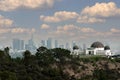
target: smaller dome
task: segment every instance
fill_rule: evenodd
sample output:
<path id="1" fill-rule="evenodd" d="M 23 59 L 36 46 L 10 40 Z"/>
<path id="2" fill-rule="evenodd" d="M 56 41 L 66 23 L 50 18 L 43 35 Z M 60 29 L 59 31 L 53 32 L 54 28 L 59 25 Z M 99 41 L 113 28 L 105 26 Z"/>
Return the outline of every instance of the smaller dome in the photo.
<path id="1" fill-rule="evenodd" d="M 73 45 L 73 50 L 75 50 L 79 49 L 79 48 L 76 44 L 74 47 Z"/>
<path id="2" fill-rule="evenodd" d="M 104 45 L 100 42 L 96 41 L 98 42 L 94 42 L 91 46 L 93 48 L 104 48 Z"/>
<path id="3" fill-rule="evenodd" d="M 109 46 L 105 46 L 104 49 L 105 50 L 110 50 L 110 47 Z"/>

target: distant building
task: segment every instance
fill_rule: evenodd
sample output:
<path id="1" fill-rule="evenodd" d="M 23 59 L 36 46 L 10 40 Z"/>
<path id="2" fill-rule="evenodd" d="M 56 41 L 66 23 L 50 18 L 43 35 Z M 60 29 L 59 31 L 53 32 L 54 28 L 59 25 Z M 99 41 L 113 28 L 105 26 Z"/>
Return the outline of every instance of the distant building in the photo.
<path id="1" fill-rule="evenodd" d="M 76 46 L 76 42 L 74 41 L 72 41 L 72 47 Z"/>
<path id="2" fill-rule="evenodd" d="M 41 46 L 47 47 L 46 46 L 46 41 L 45 40 L 41 40 Z"/>
<path id="3" fill-rule="evenodd" d="M 71 54 L 76 56 L 79 55 L 83 54 L 84 51 L 80 49 L 76 44 L 74 47 L 73 45 L 73 48 L 71 52 Z"/>
<path id="4" fill-rule="evenodd" d="M 25 45 L 25 49 L 27 50 L 34 51 L 37 49 L 32 38 L 29 40 L 28 39 L 28 44 Z"/>
<path id="5" fill-rule="evenodd" d="M 64 45 L 59 45 L 59 48 L 64 48 Z"/>
<path id="6" fill-rule="evenodd" d="M 55 40 L 55 48 L 58 48 L 58 42 L 59 41 Z"/>
<path id="7" fill-rule="evenodd" d="M 94 42 L 91 46 L 91 47 L 86 49 L 86 53 L 84 54 L 89 55 L 111 55 L 111 51 L 109 46 L 105 46 L 104 48 L 104 45 L 102 43 L 97 41 L 98 42 Z"/>
<path id="8" fill-rule="evenodd" d="M 70 49 L 70 47 L 69 43 L 66 43 L 66 47 L 65 45 L 66 49 Z"/>
<path id="9" fill-rule="evenodd" d="M 24 40 L 17 39 L 13 39 L 13 43 L 12 41 L 13 46 L 13 50 L 24 50 Z"/>
<path id="10" fill-rule="evenodd" d="M 48 49 L 52 48 L 52 38 L 48 38 L 47 43 L 47 48 L 50 48 Z"/>

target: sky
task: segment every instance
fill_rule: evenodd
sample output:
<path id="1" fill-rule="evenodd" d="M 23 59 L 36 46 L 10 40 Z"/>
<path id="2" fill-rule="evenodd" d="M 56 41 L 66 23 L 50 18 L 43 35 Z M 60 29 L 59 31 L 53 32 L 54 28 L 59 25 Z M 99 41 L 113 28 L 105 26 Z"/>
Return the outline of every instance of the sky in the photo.
<path id="1" fill-rule="evenodd" d="M 0 0 L 0 45 L 3 46 L 7 45 L 11 45 L 12 40 L 15 38 L 26 40 L 30 39 L 30 38 L 33 33 L 34 37 L 34 39 L 38 44 L 42 39 L 46 39 L 49 37 L 60 40 L 64 42 L 79 41 L 81 45 L 85 43 L 86 44 L 91 44 L 96 41 L 99 41 L 105 44 L 105 45 L 109 45 L 114 49 L 120 50 L 120 5 L 120 0 Z"/>

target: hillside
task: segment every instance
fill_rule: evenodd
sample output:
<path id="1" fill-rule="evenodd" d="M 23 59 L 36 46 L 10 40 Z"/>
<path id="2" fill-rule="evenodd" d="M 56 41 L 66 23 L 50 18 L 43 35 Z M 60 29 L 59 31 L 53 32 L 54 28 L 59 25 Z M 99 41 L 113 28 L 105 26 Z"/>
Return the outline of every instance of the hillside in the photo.
<path id="1" fill-rule="evenodd" d="M 17 58 L 13 59 L 9 56 L 9 49 L 7 48 L 4 49 L 4 51 L 0 50 L 0 80 L 120 80 L 120 59 L 117 59 L 111 60 L 104 57 L 97 56 L 85 57 L 78 56 L 74 57 L 73 55 L 70 55 L 70 51 L 65 49 L 58 48 L 52 49 L 48 49 L 44 47 L 41 47 L 37 49 L 37 53 L 35 55 L 31 55 L 31 52 L 27 50 L 23 53 L 20 53 L 25 57 L 21 58 Z"/>

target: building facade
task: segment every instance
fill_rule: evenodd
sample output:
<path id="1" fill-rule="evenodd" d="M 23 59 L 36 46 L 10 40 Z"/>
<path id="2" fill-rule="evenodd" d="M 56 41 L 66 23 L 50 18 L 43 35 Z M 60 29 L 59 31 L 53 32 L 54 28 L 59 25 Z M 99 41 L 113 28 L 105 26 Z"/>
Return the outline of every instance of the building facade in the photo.
<path id="1" fill-rule="evenodd" d="M 96 41 L 98 42 L 94 42 L 91 46 L 91 47 L 86 49 L 85 54 L 88 55 L 103 55 L 110 56 L 112 54 L 109 46 L 105 46 L 100 42 Z"/>

